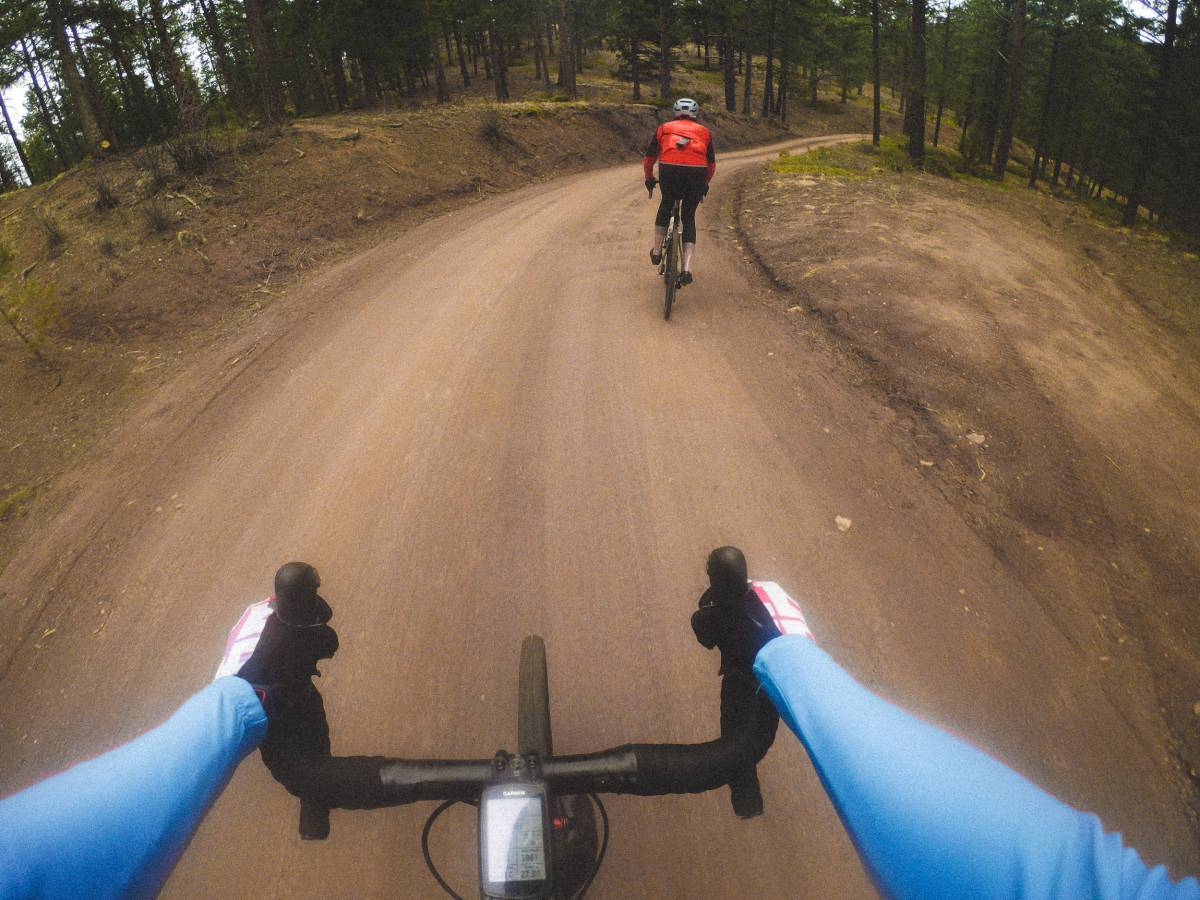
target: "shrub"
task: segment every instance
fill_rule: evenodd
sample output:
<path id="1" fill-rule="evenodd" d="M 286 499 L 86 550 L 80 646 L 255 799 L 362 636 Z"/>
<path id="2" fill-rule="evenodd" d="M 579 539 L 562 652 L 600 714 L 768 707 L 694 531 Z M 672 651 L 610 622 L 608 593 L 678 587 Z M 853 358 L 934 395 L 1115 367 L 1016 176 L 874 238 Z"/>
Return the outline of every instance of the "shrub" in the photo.
<path id="1" fill-rule="evenodd" d="M 145 215 L 147 227 L 154 233 L 161 233 L 171 228 L 172 222 L 169 212 L 157 201 L 152 200 L 145 205 Z"/>
<path id="2" fill-rule="evenodd" d="M 109 257 L 115 257 L 117 254 L 117 249 L 115 244 L 111 238 L 105 237 L 98 243 L 98 248 L 102 255 Z"/>
<path id="3" fill-rule="evenodd" d="M 40 211 L 37 215 L 37 221 L 46 238 L 48 253 L 55 254 L 65 242 L 66 236 L 59 222 L 51 215 Z"/>
<path id="4" fill-rule="evenodd" d="M 489 110 L 484 113 L 478 133 L 479 138 L 494 149 L 499 150 L 516 146 L 516 141 L 507 133 L 497 110 Z"/>
<path id="5" fill-rule="evenodd" d="M 101 177 L 91 184 L 96 195 L 94 206 L 97 212 L 104 213 L 115 208 L 120 204 L 111 184 L 105 178 Z"/>
<path id="6" fill-rule="evenodd" d="M 177 169 L 180 173 L 195 174 L 205 171 L 218 159 L 227 152 L 227 147 L 203 132 L 190 132 L 163 143 L 164 148 L 174 161 Z"/>
<path id="7" fill-rule="evenodd" d="M 137 167 L 147 173 L 150 183 L 151 193 L 155 194 L 167 185 L 167 155 L 160 146 L 151 146 L 145 148 L 135 156 L 134 162 Z"/>

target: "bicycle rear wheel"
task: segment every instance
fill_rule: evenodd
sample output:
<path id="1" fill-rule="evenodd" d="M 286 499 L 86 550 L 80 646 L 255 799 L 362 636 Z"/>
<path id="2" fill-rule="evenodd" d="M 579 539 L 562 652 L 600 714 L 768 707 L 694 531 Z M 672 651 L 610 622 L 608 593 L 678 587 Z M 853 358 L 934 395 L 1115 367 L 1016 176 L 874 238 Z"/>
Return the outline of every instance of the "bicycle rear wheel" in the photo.
<path id="1" fill-rule="evenodd" d="M 665 292 L 664 307 L 664 319 L 669 321 L 677 287 L 680 263 L 677 240 L 679 224 L 678 219 L 673 217 L 669 227 L 665 246 L 666 260 L 664 271 Z"/>
<path id="2" fill-rule="evenodd" d="M 520 656 L 517 737 L 518 751 L 521 755 L 534 753 L 545 759 L 552 754 L 552 741 L 548 689 L 548 679 L 545 646 L 541 636 L 527 636 L 523 642 Z"/>

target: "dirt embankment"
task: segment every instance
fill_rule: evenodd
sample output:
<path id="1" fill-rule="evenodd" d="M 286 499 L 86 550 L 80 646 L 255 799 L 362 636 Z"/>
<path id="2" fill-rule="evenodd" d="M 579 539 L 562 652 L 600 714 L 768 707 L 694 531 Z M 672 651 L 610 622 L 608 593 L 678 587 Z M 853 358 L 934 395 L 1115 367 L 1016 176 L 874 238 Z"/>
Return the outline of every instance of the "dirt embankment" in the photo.
<path id="1" fill-rule="evenodd" d="M 1195 606 L 1200 584 L 1200 264 L 1195 255 L 1145 233 L 1112 228 L 1079 204 L 1014 187 L 912 174 L 881 174 L 865 179 L 816 178 L 772 173 L 742 182 L 741 240 L 784 293 L 796 326 L 833 345 L 848 371 L 902 414 L 908 432 L 897 439 L 915 468 L 936 485 L 994 550 L 996 565 L 1016 574 L 1039 599 L 1049 621 L 1066 636 L 1091 674 L 1143 738 L 1146 750 L 1191 798 L 1193 817 L 1200 804 L 1200 614 Z"/>
<path id="2" fill-rule="evenodd" d="M 62 505 L 54 479 L 83 460 L 129 405 L 287 295 L 290 286 L 320 267 L 440 212 L 535 180 L 636 159 L 661 113 L 651 106 L 592 103 L 518 102 L 500 107 L 474 101 L 445 107 L 354 113 L 297 121 L 279 131 L 242 133 L 148 150 L 79 167 L 50 183 L 0 197 L 0 242 L 16 254 L 11 287 L 22 277 L 54 288 L 62 316 L 41 350 L 49 365 L 38 365 L 11 332 L 0 332 L 0 567 L 29 532 L 32 500 L 47 516 Z M 776 123 L 717 111 L 708 117 L 721 149 L 735 149 L 788 135 L 859 129 L 868 112 L 864 107 L 829 105 L 782 128 Z M 330 297 L 328 310 L 335 316 L 337 297 Z"/>

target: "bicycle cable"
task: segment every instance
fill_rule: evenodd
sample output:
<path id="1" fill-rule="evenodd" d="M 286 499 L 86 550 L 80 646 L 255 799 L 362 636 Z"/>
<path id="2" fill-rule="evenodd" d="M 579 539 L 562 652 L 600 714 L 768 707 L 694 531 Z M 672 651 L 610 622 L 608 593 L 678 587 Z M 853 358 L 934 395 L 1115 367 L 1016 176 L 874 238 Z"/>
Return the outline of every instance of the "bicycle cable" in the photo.
<path id="1" fill-rule="evenodd" d="M 603 829 L 603 835 L 600 849 L 591 872 L 588 877 L 575 896 L 573 900 L 581 900 L 591 885 L 600 868 L 605 857 L 609 838 L 609 819 L 605 808 L 599 797 L 593 793 L 585 795 L 595 803 L 601 814 Z"/>
<path id="2" fill-rule="evenodd" d="M 433 861 L 429 848 L 428 840 L 431 829 L 434 823 L 441 814 L 457 803 L 462 803 L 472 806 L 478 806 L 477 802 L 466 800 L 448 800 L 437 806 L 427 819 L 422 831 L 421 840 L 422 853 L 427 867 L 441 888 L 454 900 L 464 900 L 464 898 L 453 890 L 442 876 Z"/>

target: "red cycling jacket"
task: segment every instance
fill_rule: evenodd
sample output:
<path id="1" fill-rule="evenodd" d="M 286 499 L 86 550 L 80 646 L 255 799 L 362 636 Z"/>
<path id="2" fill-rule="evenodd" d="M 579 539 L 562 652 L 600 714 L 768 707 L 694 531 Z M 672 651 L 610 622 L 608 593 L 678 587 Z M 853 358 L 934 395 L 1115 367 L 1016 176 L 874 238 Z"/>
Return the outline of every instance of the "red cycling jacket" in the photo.
<path id="1" fill-rule="evenodd" d="M 653 166 L 656 158 L 665 164 L 684 166 L 703 167 L 707 169 L 706 181 L 711 181 L 716 169 L 715 151 L 711 134 L 707 127 L 687 117 L 681 116 L 659 126 L 646 149 L 643 164 L 646 181 L 653 177 Z"/>

